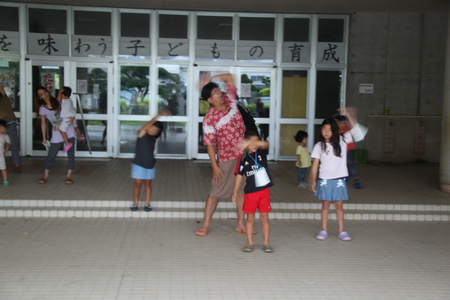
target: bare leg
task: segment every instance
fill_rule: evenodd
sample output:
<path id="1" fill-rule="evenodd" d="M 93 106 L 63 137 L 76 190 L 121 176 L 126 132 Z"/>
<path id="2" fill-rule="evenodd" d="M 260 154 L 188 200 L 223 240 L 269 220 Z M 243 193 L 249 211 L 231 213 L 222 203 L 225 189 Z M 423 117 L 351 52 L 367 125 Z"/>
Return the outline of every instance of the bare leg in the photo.
<path id="1" fill-rule="evenodd" d="M 65 132 L 61 130 L 60 131 L 60 132 L 64 140 L 64 142 L 66 146 L 70 144 L 69 143 L 66 132 Z"/>
<path id="2" fill-rule="evenodd" d="M 67 179 L 70 179 L 72 174 L 72 170 L 68 170 L 67 175 Z"/>
<path id="3" fill-rule="evenodd" d="M 336 212 L 337 221 L 338 225 L 338 231 L 340 234 L 343 230 L 344 232 L 344 216 L 343 205 L 343 201 L 336 201 L 334 204 Z"/>
<path id="4" fill-rule="evenodd" d="M 145 203 L 146 206 L 150 206 L 150 202 L 152 191 L 152 180 L 144 180 L 145 188 L 145 194 L 146 198 Z"/>
<path id="5" fill-rule="evenodd" d="M 330 201 L 326 201 L 322 200 L 321 220 L 322 224 L 322 230 L 327 231 L 327 227 L 328 219 L 330 204 L 331 203 Z"/>
<path id="6" fill-rule="evenodd" d="M 143 180 L 141 179 L 135 179 L 134 192 L 134 205 L 138 206 L 139 201 L 139 197 L 142 184 Z"/>
<path id="7" fill-rule="evenodd" d="M 49 169 L 45 169 L 44 172 L 44 178 L 47 179 L 48 179 L 49 173 Z"/>
<path id="8" fill-rule="evenodd" d="M 252 245 L 253 245 L 253 234 L 254 230 L 255 214 L 247 214 L 246 231 L 247 229 L 247 244 Z"/>
<path id="9" fill-rule="evenodd" d="M 7 175 L 7 170 L 6 169 L 2 169 L 1 171 L 3 178 L 4 181 L 7 181 L 8 180 Z"/>
<path id="10" fill-rule="evenodd" d="M 214 212 L 216 208 L 219 201 L 219 198 L 213 198 L 215 197 L 208 196 L 207 200 L 206 201 L 204 215 L 204 219 L 202 227 L 201 226 L 200 230 L 209 230 L 211 219 Z"/>
<path id="11" fill-rule="evenodd" d="M 80 131 L 79 127 L 75 127 L 74 129 L 75 129 L 77 136 L 78 139 L 82 137 L 82 135 Z"/>
<path id="12" fill-rule="evenodd" d="M 262 225 L 262 232 L 264 237 L 264 241 L 263 245 L 269 245 L 270 228 L 270 224 L 268 216 L 268 213 L 260 213 L 260 218 Z"/>
<path id="13" fill-rule="evenodd" d="M 240 193 L 239 192 L 237 199 L 237 226 L 236 230 L 241 230 L 245 228 L 246 228 L 245 221 L 245 213 L 242 211 L 244 200 L 245 195 Z"/>

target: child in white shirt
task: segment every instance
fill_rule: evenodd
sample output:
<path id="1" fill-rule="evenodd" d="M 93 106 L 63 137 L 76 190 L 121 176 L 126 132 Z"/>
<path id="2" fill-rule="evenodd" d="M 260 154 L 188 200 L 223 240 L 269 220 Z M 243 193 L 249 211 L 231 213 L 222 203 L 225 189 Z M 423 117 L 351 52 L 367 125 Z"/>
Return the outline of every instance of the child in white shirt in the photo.
<path id="1" fill-rule="evenodd" d="M 60 116 L 62 119 L 61 125 L 58 127 L 61 133 L 64 140 L 65 145 L 63 151 L 66 152 L 74 145 L 68 141 L 66 132 L 67 128 L 70 124 L 73 124 L 75 130 L 78 137 L 80 141 L 84 141 L 86 138 L 82 136 L 75 119 L 76 114 L 76 110 L 71 99 L 70 98 L 72 91 L 70 87 L 63 87 L 59 92 L 58 96 L 58 100 L 61 104 Z"/>

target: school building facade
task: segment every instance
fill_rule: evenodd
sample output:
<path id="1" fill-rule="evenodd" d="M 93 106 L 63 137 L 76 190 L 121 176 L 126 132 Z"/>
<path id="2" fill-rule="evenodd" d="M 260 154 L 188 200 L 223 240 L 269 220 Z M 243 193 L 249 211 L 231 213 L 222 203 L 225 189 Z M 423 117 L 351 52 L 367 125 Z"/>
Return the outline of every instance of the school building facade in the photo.
<path id="1" fill-rule="evenodd" d="M 421 8 L 408 7 L 392 10 L 363 9 L 350 13 L 351 8 L 311 13 L 278 8 L 275 13 L 223 11 L 167 10 L 150 7 L 146 9 L 109 7 L 71 6 L 32 3 L 0 2 L 0 83 L 6 90 L 18 118 L 21 155 L 45 156 L 37 104 L 33 96 L 35 87 L 43 85 L 55 94 L 62 86 L 70 86 L 75 93 L 72 97 L 78 109 L 77 122 L 90 141 L 76 144 L 77 157 L 133 157 L 137 129 L 163 108 L 169 109 L 173 116 L 160 118 L 166 125 L 156 151 L 158 157 L 193 159 L 208 159 L 203 142 L 201 124 L 209 105 L 200 99 L 198 84 L 202 77 L 227 72 L 234 74 L 240 100 L 254 115 L 262 137 L 270 142 L 269 159 L 277 160 L 294 159 L 296 144 L 293 137 L 298 130 L 306 130 L 310 134 L 309 148 L 314 144 L 321 121 L 343 106 L 357 106 L 359 121 L 370 128 L 366 140 L 358 144 L 357 148 L 367 150 L 369 160 L 381 162 L 440 162 L 442 188 L 450 186 L 450 111 L 449 77 L 444 78 L 450 67 L 445 65 L 449 52 L 447 48 L 449 27 L 448 1 L 435 1 L 433 5 Z"/>

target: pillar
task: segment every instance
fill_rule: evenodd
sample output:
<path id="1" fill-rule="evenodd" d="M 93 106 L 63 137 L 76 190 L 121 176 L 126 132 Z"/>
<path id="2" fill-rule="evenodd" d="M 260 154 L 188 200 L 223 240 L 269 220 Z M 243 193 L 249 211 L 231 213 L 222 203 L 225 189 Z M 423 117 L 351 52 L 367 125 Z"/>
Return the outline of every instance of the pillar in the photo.
<path id="1" fill-rule="evenodd" d="M 444 84 L 443 106 L 442 113 L 442 129 L 441 144 L 440 167 L 440 186 L 442 191 L 450 193 L 450 12 L 449 17 L 447 33 L 446 61 L 445 67 Z"/>

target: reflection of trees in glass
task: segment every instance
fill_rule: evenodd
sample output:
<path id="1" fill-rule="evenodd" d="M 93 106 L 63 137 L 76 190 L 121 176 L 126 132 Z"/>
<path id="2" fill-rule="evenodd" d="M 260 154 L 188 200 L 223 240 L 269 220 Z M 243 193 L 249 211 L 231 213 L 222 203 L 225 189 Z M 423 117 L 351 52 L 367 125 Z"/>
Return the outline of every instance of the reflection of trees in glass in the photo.
<path id="1" fill-rule="evenodd" d="M 148 114 L 149 100 L 147 96 L 149 89 L 149 71 L 148 67 L 124 66 L 121 69 L 121 103 L 121 113 L 126 114 L 137 114 L 139 115 Z"/>
<path id="2" fill-rule="evenodd" d="M 158 95 L 162 98 L 158 104 L 160 109 L 165 108 L 169 109 L 172 115 L 177 115 L 179 108 L 178 97 L 184 97 L 182 90 L 184 83 L 181 78 L 180 74 L 174 74 L 161 67 L 158 68 L 159 78 L 160 82 L 158 88 Z"/>
<path id="3" fill-rule="evenodd" d="M 251 97 L 245 98 L 246 102 L 243 103 L 252 114 L 253 116 L 264 117 L 269 117 L 268 109 L 269 111 L 269 105 L 258 100 L 261 97 L 270 97 L 270 77 L 266 76 L 262 76 L 260 82 L 256 84 L 246 73 L 241 75 L 241 84 L 250 83 L 251 85 Z M 259 112 L 257 107 L 259 102 L 260 107 Z M 264 114 L 260 111 L 264 110 Z"/>
<path id="4" fill-rule="evenodd" d="M 99 91 L 100 92 L 106 92 L 107 88 L 107 75 L 106 71 L 101 68 L 93 68 L 88 74 L 88 92 L 93 94 L 94 90 L 94 85 L 98 85 Z M 99 95 L 94 95 L 97 96 Z"/>

